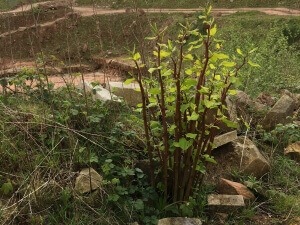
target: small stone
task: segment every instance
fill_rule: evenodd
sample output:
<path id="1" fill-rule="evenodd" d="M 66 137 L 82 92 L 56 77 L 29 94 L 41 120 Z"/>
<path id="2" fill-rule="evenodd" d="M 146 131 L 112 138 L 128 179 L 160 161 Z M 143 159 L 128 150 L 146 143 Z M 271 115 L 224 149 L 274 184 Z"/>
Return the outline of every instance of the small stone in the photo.
<path id="1" fill-rule="evenodd" d="M 254 200 L 255 198 L 254 194 L 245 186 L 242 184 L 235 182 L 222 178 L 219 181 L 217 189 L 219 194 L 238 195 L 242 195 L 245 201 L 246 200 Z"/>
<path id="2" fill-rule="evenodd" d="M 96 172 L 93 168 L 85 168 L 81 170 L 75 182 L 75 190 L 82 194 L 84 194 L 97 189 L 102 186 L 102 181 L 103 179 L 101 175 Z"/>
<path id="3" fill-rule="evenodd" d="M 244 199 L 242 195 L 221 195 L 211 194 L 207 196 L 208 205 L 209 209 L 216 212 L 226 212 L 224 213 L 235 211 L 240 209 L 244 207 L 245 206 Z"/>
<path id="4" fill-rule="evenodd" d="M 257 97 L 256 101 L 259 103 L 269 106 L 273 106 L 275 103 L 275 98 L 268 94 L 262 93 Z"/>
<path id="5" fill-rule="evenodd" d="M 175 217 L 173 218 L 167 218 L 161 219 L 159 220 L 157 225 L 202 225 L 202 223 L 200 219 L 194 218 Z"/>
<path id="6" fill-rule="evenodd" d="M 237 131 L 233 131 L 226 133 L 215 137 L 213 144 L 214 144 L 215 148 L 219 147 L 233 141 L 237 139 Z"/>
<path id="7" fill-rule="evenodd" d="M 286 148 L 285 147 L 284 154 L 287 155 L 292 156 L 290 157 L 300 162 L 300 141 L 298 142 L 291 144 Z"/>

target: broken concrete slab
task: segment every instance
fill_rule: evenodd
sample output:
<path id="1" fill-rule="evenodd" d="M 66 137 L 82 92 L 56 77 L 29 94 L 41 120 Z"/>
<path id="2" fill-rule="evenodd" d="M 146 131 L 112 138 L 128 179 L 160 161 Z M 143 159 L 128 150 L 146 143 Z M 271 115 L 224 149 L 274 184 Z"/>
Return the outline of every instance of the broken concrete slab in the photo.
<path id="1" fill-rule="evenodd" d="M 222 146 L 233 141 L 237 139 L 237 131 L 235 131 L 237 130 L 233 131 L 220 135 L 216 136 L 213 143 L 215 147 L 216 148 Z"/>
<path id="2" fill-rule="evenodd" d="M 244 199 L 242 195 L 223 195 L 211 194 L 207 196 L 208 206 L 211 211 L 218 212 L 222 212 L 226 213 L 234 211 L 241 209 L 245 207 Z"/>
<path id="3" fill-rule="evenodd" d="M 268 131 L 273 129 L 275 128 L 277 124 L 282 123 L 280 124 L 285 124 L 292 121 L 286 117 L 292 117 L 295 107 L 295 100 L 291 97 L 285 94 L 284 94 L 277 102 L 273 107 L 273 108 L 268 111 L 265 117 L 261 123 L 264 129 Z"/>
<path id="4" fill-rule="evenodd" d="M 173 218 L 167 218 L 161 219 L 158 221 L 158 225 L 202 225 L 202 221 L 200 219 L 194 218 L 175 217 Z"/>
<path id="5" fill-rule="evenodd" d="M 290 144 L 286 149 L 285 147 L 284 154 L 287 155 L 291 156 L 291 158 L 297 160 L 299 163 L 300 161 L 300 141 L 292 144 Z"/>
<path id="6" fill-rule="evenodd" d="M 255 198 L 254 194 L 244 185 L 240 183 L 235 182 L 222 178 L 219 181 L 217 188 L 219 194 L 236 195 L 242 195 L 245 201 L 246 200 L 254 200 Z"/>
<path id="7" fill-rule="evenodd" d="M 99 99 L 97 100 L 104 101 L 112 101 L 121 102 L 121 101 L 117 96 L 113 94 L 108 90 L 99 85 L 93 87 L 90 82 L 86 81 L 85 80 L 84 84 L 87 92 L 91 93 L 94 100 Z M 80 83 L 79 88 L 83 88 L 83 84 L 81 84 Z"/>
<path id="8" fill-rule="evenodd" d="M 129 105 L 131 106 L 135 106 L 140 103 L 142 102 L 141 94 L 136 90 L 139 90 L 139 85 L 135 83 L 132 83 L 127 85 L 122 82 L 108 82 L 106 86 L 106 90 L 107 89 L 115 95 L 119 97 L 122 97 L 125 102 Z"/>
<path id="9" fill-rule="evenodd" d="M 103 179 L 101 175 L 94 170 L 93 168 L 85 168 L 81 170 L 75 182 L 75 191 L 77 191 L 82 194 L 84 194 L 97 189 L 101 187 Z"/>

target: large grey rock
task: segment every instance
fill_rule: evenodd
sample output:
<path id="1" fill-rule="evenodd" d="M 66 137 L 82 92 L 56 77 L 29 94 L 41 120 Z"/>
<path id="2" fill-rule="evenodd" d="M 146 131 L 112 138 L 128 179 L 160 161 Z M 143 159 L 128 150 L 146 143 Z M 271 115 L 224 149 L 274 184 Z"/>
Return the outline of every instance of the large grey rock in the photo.
<path id="1" fill-rule="evenodd" d="M 167 218 L 161 219 L 158 221 L 158 225 L 202 225 L 202 223 L 200 219 L 194 218 L 175 217 L 173 218 Z"/>
<path id="2" fill-rule="evenodd" d="M 236 157 L 240 160 L 238 162 L 240 165 L 240 170 L 246 174 L 248 175 L 252 175 L 258 178 L 262 177 L 265 174 L 269 171 L 270 167 L 269 163 L 261 153 L 254 143 L 249 139 L 246 137 L 240 136 L 242 137 L 237 138 L 237 140 L 233 141 L 233 145 L 235 154 L 239 157 Z"/>
<path id="3" fill-rule="evenodd" d="M 220 212 L 230 212 L 238 210 L 244 207 L 245 206 L 244 199 L 242 195 L 221 195 L 211 194 L 207 196 L 208 206 L 211 211 Z"/>
<path id="4" fill-rule="evenodd" d="M 292 118 L 295 107 L 295 102 L 293 98 L 285 94 L 277 101 L 277 102 L 273 107 L 273 108 L 269 110 L 262 122 L 261 124 L 265 130 L 271 130 L 275 128 L 277 124 L 282 123 L 280 124 L 285 124 L 289 122 L 291 122 L 292 121 L 286 118 L 291 116 Z"/>
<path id="5" fill-rule="evenodd" d="M 141 95 L 141 93 L 137 91 L 139 89 L 139 85 L 135 83 L 133 83 L 126 85 L 122 82 L 108 82 L 106 86 L 107 89 L 114 94 L 119 97 L 122 97 L 125 102 L 129 105 L 131 106 L 135 106 L 140 103 L 142 102 Z"/>
<path id="6" fill-rule="evenodd" d="M 97 189 L 101 187 L 103 179 L 101 175 L 96 172 L 93 168 L 83 168 L 76 179 L 75 184 L 75 190 L 82 194 L 84 194 Z"/>
<path id="7" fill-rule="evenodd" d="M 213 143 L 215 147 L 216 148 L 226 144 L 233 141 L 237 139 L 237 131 L 233 131 L 220 135 L 216 136 Z"/>

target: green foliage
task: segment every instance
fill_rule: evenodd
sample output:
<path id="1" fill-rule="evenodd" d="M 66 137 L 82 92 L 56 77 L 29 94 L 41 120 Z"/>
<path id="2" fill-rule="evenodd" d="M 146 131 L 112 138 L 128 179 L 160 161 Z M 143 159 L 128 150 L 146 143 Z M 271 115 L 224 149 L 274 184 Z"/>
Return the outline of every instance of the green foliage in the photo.
<path id="1" fill-rule="evenodd" d="M 286 146 L 290 143 L 293 143 L 299 141 L 300 141 L 300 130 L 298 125 L 294 124 L 285 124 L 287 125 L 278 124 L 275 129 L 270 132 L 267 132 L 262 130 L 262 140 L 266 142 L 268 142 L 275 146 L 279 146 L 281 148 L 288 147 Z"/>
<path id="2" fill-rule="evenodd" d="M 244 53 L 238 48 L 239 57 L 231 57 L 223 52 L 221 48 L 224 42 L 215 38 L 217 27 L 210 15 L 212 7 L 207 7 L 199 19 L 203 24 L 204 32 L 187 21 L 186 25 L 180 24 L 182 28 L 176 41 L 168 40 L 163 42 L 166 29 L 160 30 L 155 23 L 152 27 L 154 36 L 147 39 L 156 41 L 156 47 L 153 52 L 152 60 L 148 70 L 149 74 L 144 74 L 138 62 L 142 58 L 139 53 L 133 50 L 131 59 L 135 64 L 138 71 L 138 75 L 133 75 L 134 80 L 139 84 L 142 101 L 138 106 L 143 118 L 147 150 L 149 156 L 152 186 L 156 186 L 154 178 L 154 162 L 158 162 L 161 169 L 160 173 L 162 178 L 158 183 L 164 194 L 164 204 L 171 198 L 171 202 L 184 201 L 190 202 L 186 205 L 182 205 L 184 214 L 189 214 L 189 207 L 194 204 L 191 198 L 194 188 L 202 183 L 204 169 L 208 162 L 216 163 L 211 154 L 213 147 L 213 141 L 218 132 L 220 123 L 224 123 L 231 128 L 237 126 L 225 117 L 226 110 L 225 101 L 226 96 L 236 94 L 229 89 L 240 81 L 238 75 L 245 63 L 255 67 L 258 65 L 249 60 L 249 55 L 255 51 L 250 49 Z M 132 79 L 126 81 L 132 83 Z M 169 184 L 170 177 L 172 180 Z"/>

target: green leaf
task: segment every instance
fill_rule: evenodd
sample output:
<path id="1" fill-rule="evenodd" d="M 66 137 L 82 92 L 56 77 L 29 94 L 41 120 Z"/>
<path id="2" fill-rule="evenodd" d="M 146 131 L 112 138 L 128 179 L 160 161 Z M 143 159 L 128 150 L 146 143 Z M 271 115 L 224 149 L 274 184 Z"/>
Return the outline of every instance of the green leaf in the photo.
<path id="1" fill-rule="evenodd" d="M 132 83 L 135 79 L 136 78 L 130 78 L 132 79 L 128 79 L 123 83 L 126 85 L 128 85 Z"/>
<path id="2" fill-rule="evenodd" d="M 197 135 L 198 134 L 188 133 L 187 132 L 186 137 L 193 139 L 195 139 Z"/>
<path id="3" fill-rule="evenodd" d="M 136 61 L 140 59 L 141 57 L 140 53 L 135 53 L 133 57 L 133 60 Z"/>
<path id="4" fill-rule="evenodd" d="M 184 56 L 184 59 L 187 60 L 193 60 L 194 59 L 192 55 L 190 54 L 188 54 Z"/>
<path id="5" fill-rule="evenodd" d="M 235 51 L 237 51 L 237 53 L 243 56 L 243 53 L 242 52 L 239 48 Z"/>
<path id="6" fill-rule="evenodd" d="M 213 36 L 216 34 L 217 30 L 217 28 L 215 24 L 214 26 L 210 31 L 210 35 Z"/>
<path id="7" fill-rule="evenodd" d="M 160 55 L 161 60 L 162 59 L 167 57 L 171 55 L 171 54 L 172 53 L 168 52 L 161 50 Z"/>
<path id="8" fill-rule="evenodd" d="M 137 199 L 134 203 L 134 208 L 137 210 L 143 210 L 144 208 L 144 203 L 141 199 Z"/>
<path id="9" fill-rule="evenodd" d="M 253 62 L 249 60 L 248 63 L 250 66 L 255 67 L 261 67 L 259 64 L 255 63 L 253 63 Z"/>
<path id="10" fill-rule="evenodd" d="M 149 89 L 149 93 L 155 95 L 162 93 L 161 92 L 159 88 L 151 88 L 153 89 Z"/>
<path id="11" fill-rule="evenodd" d="M 209 108 L 213 108 L 215 106 L 215 102 L 214 101 L 210 101 L 206 99 L 203 101 L 203 102 L 205 106 L 205 107 Z"/>
<path id="12" fill-rule="evenodd" d="M 192 69 L 189 69 L 185 70 L 185 73 L 188 75 L 192 75 L 193 74 L 193 70 Z"/>
<path id="13" fill-rule="evenodd" d="M 116 194 L 111 194 L 113 195 L 109 195 L 108 198 L 109 201 L 117 202 L 120 197 L 120 196 Z"/>
<path id="14" fill-rule="evenodd" d="M 70 111 L 73 116 L 75 116 L 79 114 L 79 111 L 75 109 L 71 109 Z"/>
<path id="15" fill-rule="evenodd" d="M 220 75 L 216 75 L 215 78 L 215 80 L 220 81 L 221 77 Z"/>
<path id="16" fill-rule="evenodd" d="M 185 151 L 190 147 L 192 146 L 193 141 L 191 140 L 187 141 L 185 138 L 181 138 L 179 141 L 180 142 L 174 142 L 174 146 L 177 147 L 178 147 Z"/>
<path id="17" fill-rule="evenodd" d="M 198 120 L 199 116 L 200 115 L 195 112 L 193 112 L 192 115 L 187 117 L 189 121 L 194 121 Z"/>
<path id="18" fill-rule="evenodd" d="M 155 70 L 156 72 L 157 68 L 151 68 L 147 71 L 150 71 L 148 72 L 152 74 Z"/>
<path id="19" fill-rule="evenodd" d="M 223 66 L 228 67 L 234 67 L 235 65 L 235 63 L 233 62 L 223 61 L 222 64 Z"/>
<path id="20" fill-rule="evenodd" d="M 217 164 L 217 163 L 214 158 L 213 156 L 208 156 L 210 155 L 206 154 L 204 156 L 203 154 L 203 159 L 204 157 L 205 161 L 210 162 L 216 164 Z"/>
<path id="21" fill-rule="evenodd" d="M 226 118 L 226 116 L 223 116 L 221 119 L 221 121 L 225 123 L 227 126 L 227 127 L 231 128 L 235 128 L 235 130 L 238 126 L 237 123 L 231 121 Z"/>
<path id="22" fill-rule="evenodd" d="M 189 78 L 184 80 L 183 85 L 191 86 L 195 86 L 197 83 L 197 81 L 195 79 Z"/>

